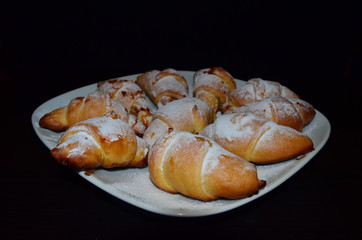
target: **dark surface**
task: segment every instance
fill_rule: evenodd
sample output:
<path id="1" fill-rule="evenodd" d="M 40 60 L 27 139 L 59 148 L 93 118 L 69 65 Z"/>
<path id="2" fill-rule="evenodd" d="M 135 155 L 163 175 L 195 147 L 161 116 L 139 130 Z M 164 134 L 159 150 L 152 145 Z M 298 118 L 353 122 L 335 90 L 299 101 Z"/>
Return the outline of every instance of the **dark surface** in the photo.
<path id="1" fill-rule="evenodd" d="M 2 128 L 6 133 L 2 150 L 0 235 L 12 239 L 105 239 L 153 237 L 185 238 L 194 236 L 221 237 L 268 239 L 362 239 L 361 204 L 361 105 L 361 15 L 356 4 L 346 2 L 322 4 L 278 4 L 274 2 L 249 1 L 236 5 L 160 5 L 135 3 L 131 5 L 98 3 L 69 4 L 63 3 L 36 4 L 31 1 L 24 3 L 11 1 L 2 3 L 0 18 L 0 77 L 3 81 Z M 281 82 L 312 104 L 330 120 L 332 128 L 330 139 L 322 150 L 300 171 L 276 189 L 255 201 L 226 213 L 200 218 L 172 218 L 144 211 L 115 198 L 89 183 L 71 170 L 56 163 L 51 157 L 48 150 L 37 137 L 31 126 L 31 114 L 39 105 L 53 97 L 73 89 L 113 77 L 143 72 L 150 69 L 163 69 L 169 67 L 181 70 L 195 70 L 212 66 L 222 66 L 237 78 L 246 80 L 254 76 Z"/>

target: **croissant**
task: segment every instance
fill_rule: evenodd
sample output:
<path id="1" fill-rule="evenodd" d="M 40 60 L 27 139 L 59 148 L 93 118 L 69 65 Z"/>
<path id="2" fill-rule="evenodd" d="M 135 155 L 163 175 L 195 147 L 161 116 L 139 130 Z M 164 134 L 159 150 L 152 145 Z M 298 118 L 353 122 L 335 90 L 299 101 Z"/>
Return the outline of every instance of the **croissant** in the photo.
<path id="1" fill-rule="evenodd" d="M 157 139 L 171 130 L 181 131 L 185 131 L 193 133 L 198 133 L 212 121 L 212 111 L 210 107 L 204 102 L 196 98 L 185 97 L 185 98 L 179 99 L 169 103 L 165 106 L 161 106 L 158 110 L 154 115 L 154 119 L 144 133 L 143 138 L 151 147 Z"/>
<path id="2" fill-rule="evenodd" d="M 152 182 L 158 187 L 169 193 L 180 193 L 186 196 L 200 200 L 208 201 L 220 198 L 237 199 L 247 197 L 257 193 L 259 189 L 265 186 L 266 182 L 258 179 L 256 167 L 252 164 L 237 156 L 227 151 L 210 139 L 186 132 L 179 132 L 175 131 L 160 138 L 150 150 L 149 155 L 149 171 Z"/>
<path id="3" fill-rule="evenodd" d="M 286 87 L 277 82 L 273 81 L 264 80 L 259 78 L 254 78 L 247 81 L 245 85 L 241 87 L 236 89 L 229 94 L 227 102 L 224 107 L 224 111 L 229 107 L 239 107 L 248 103 L 260 101 L 268 97 L 275 96 L 279 96 L 293 98 L 299 98 L 299 96 Z"/>
<path id="4" fill-rule="evenodd" d="M 252 103 L 246 104 L 240 107 L 229 108 L 225 113 L 240 112 L 248 112 L 260 117 L 265 118 L 274 122 L 280 125 L 288 126 L 302 132 L 303 127 L 311 122 L 314 117 L 316 113 L 312 105 L 305 101 L 300 99 L 294 98 L 286 98 L 279 96 L 275 96 L 273 97 L 269 97 L 261 101 Z"/>
<path id="5" fill-rule="evenodd" d="M 132 128 L 127 124 L 118 118 L 118 116 L 112 112 L 104 116 L 89 119 L 75 124 L 65 131 L 60 138 L 57 146 L 51 150 L 51 156 L 60 163 L 79 170 L 84 169 L 93 169 L 99 167 L 109 168 L 116 167 L 135 166 L 139 167 L 147 165 L 147 160 L 146 156 L 148 152 L 148 146 L 143 139 L 136 136 Z"/>
<path id="6" fill-rule="evenodd" d="M 129 115 L 125 107 L 121 104 L 113 100 L 107 95 L 97 91 L 92 93 L 85 97 L 79 97 L 72 99 L 68 105 L 64 107 L 59 108 L 53 111 L 46 114 L 40 119 L 39 124 L 41 127 L 49 129 L 53 131 L 59 132 L 63 131 L 67 129 L 74 124 L 81 121 L 95 117 L 101 116 L 109 112 L 114 112 L 118 115 L 120 119 L 130 124 L 137 134 L 142 135 L 145 129 L 145 127 L 142 122 L 138 121 L 133 115 Z"/>
<path id="7" fill-rule="evenodd" d="M 110 80 L 98 82 L 98 90 L 110 96 L 110 98 L 124 105 L 129 113 L 135 115 L 147 128 L 152 120 L 152 107 L 146 99 L 146 95 L 142 90 L 134 81 L 128 80 L 124 80 L 116 78 Z"/>
<path id="8" fill-rule="evenodd" d="M 269 120 L 258 117 L 250 113 L 238 112 L 240 113 L 227 114 L 219 116 L 214 123 L 206 127 L 200 134 L 216 141 L 216 142 L 227 150 L 251 162 L 261 164 L 273 163 L 282 161 L 293 158 L 311 151 L 313 150 L 313 142 L 308 136 L 289 127 L 279 125 Z"/>
<path id="9" fill-rule="evenodd" d="M 188 96 L 188 86 L 187 82 L 183 76 L 179 74 L 176 70 L 169 68 L 162 71 L 155 70 L 151 70 L 144 73 L 138 76 L 136 82 L 152 101 L 155 105 L 159 106 L 166 105 L 168 102 Z"/>
<path id="10" fill-rule="evenodd" d="M 227 71 L 220 67 L 209 68 L 200 70 L 195 73 L 193 78 L 194 84 L 193 96 L 200 99 L 204 101 L 216 112 L 221 109 L 231 91 L 232 91 L 236 88 L 236 84 L 233 78 Z"/>

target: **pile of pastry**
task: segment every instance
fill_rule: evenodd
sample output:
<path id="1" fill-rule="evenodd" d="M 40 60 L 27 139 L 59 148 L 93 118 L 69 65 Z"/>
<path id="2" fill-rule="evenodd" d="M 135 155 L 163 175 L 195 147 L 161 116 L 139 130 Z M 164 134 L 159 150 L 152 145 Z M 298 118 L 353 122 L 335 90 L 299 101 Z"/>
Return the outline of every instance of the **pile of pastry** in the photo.
<path id="1" fill-rule="evenodd" d="M 99 82 L 97 90 L 84 97 L 73 98 L 69 104 L 46 114 L 39 121 L 39 126 L 58 132 L 63 132 L 56 147 L 50 153 L 58 162 L 79 170 L 119 167 L 148 167 L 151 181 L 158 187 L 170 193 L 180 193 L 191 198 L 207 201 L 220 198 L 237 199 L 250 196 L 257 193 L 267 183 L 259 178 L 255 164 L 269 164 L 284 161 L 301 156 L 313 150 L 313 142 L 309 137 L 301 132 L 304 126 L 311 122 L 316 113 L 312 105 L 302 100 L 288 88 L 276 82 L 263 80 L 259 78 L 250 79 L 244 86 L 237 88 L 234 78 L 225 70 L 219 67 L 198 70 L 193 77 L 193 94 L 189 96 L 189 86 L 184 77 L 174 69 L 148 71 L 138 76 L 136 81 L 120 79 L 120 78 Z"/>

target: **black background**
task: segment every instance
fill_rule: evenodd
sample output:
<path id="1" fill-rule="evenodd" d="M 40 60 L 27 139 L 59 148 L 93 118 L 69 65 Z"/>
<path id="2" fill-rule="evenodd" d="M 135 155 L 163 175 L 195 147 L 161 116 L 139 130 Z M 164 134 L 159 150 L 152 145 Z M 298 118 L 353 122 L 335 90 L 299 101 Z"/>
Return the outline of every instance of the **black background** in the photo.
<path id="1" fill-rule="evenodd" d="M 1 1 L 0 24 L 0 77 L 2 81 L 2 131 L 5 135 L 2 151 L 0 234 L 8 238 L 25 239 L 32 237 L 43 239 L 106 239 L 152 237 L 182 238 L 196 236 L 210 237 L 304 239 L 362 239 L 361 208 L 361 98 L 362 72 L 361 57 L 361 12 L 355 1 L 323 2 L 305 2 L 253 1 L 249 0 L 198 3 L 168 2 L 161 4 L 150 1 L 144 3 L 136 1 L 115 3 L 95 1 L 67 3 L 63 1 L 33 2 Z M 39 105 L 53 97 L 76 88 L 110 78 L 170 67 L 180 70 L 195 70 L 213 66 L 222 66 L 238 79 L 257 77 L 278 81 L 287 86 L 313 105 L 330 120 L 332 128 L 330 139 L 322 150 L 299 172 L 276 189 L 255 201 L 231 211 L 213 216 L 197 218 L 172 218 L 144 211 L 115 198 L 82 179 L 73 171 L 57 164 L 49 155 L 49 151 L 37 137 L 31 126 L 31 114 Z"/>

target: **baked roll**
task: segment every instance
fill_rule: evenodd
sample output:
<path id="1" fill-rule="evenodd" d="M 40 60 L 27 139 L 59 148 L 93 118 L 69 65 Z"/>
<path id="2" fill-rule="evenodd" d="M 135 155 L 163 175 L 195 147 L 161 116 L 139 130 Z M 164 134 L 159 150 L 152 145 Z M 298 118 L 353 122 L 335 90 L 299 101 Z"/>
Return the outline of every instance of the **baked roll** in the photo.
<path id="1" fill-rule="evenodd" d="M 300 99 L 294 98 L 286 98 L 279 96 L 275 96 L 273 97 L 269 97 L 265 99 L 258 102 L 249 103 L 244 105 L 240 107 L 232 107 L 227 110 L 226 113 L 246 112 L 251 113 L 255 115 L 272 121 L 278 124 L 290 127 L 300 131 L 308 124 L 312 121 L 316 113 L 312 105 L 305 101 Z"/>
<path id="2" fill-rule="evenodd" d="M 208 201 L 220 198 L 235 199 L 243 198 L 258 193 L 259 189 L 265 186 L 266 182 L 258 179 L 256 167 L 252 164 L 237 156 L 225 150 L 212 140 L 205 137 L 196 135 L 186 132 L 179 132 L 175 131 L 162 137 L 151 147 L 149 155 L 149 171 L 152 182 L 158 187 L 169 193 L 180 193 L 186 196 L 199 200 Z"/>
<path id="3" fill-rule="evenodd" d="M 112 112 L 104 116 L 93 118 L 74 124 L 62 134 L 56 147 L 51 150 L 51 156 L 60 163 L 78 170 L 92 169 L 100 167 L 106 168 L 121 167 L 141 167 L 147 165 L 147 160 L 148 146 L 143 139 L 136 136 L 132 128 L 123 121 L 119 119 L 117 115 Z"/>
<path id="4" fill-rule="evenodd" d="M 144 133 L 143 138 L 151 147 L 157 139 L 170 131 L 184 131 L 194 133 L 200 133 L 212 120 L 212 109 L 204 102 L 196 98 L 185 97 L 185 98 L 179 99 L 169 103 L 167 105 L 160 107 L 154 115 L 154 119 Z"/>
<path id="5" fill-rule="evenodd" d="M 155 105 L 159 107 L 165 105 L 170 102 L 177 99 L 183 98 L 188 96 L 188 86 L 187 82 L 184 77 L 175 70 L 170 68 L 161 71 L 155 70 L 151 70 L 144 73 L 137 77 L 136 82 L 152 101 Z"/>
<path id="6" fill-rule="evenodd" d="M 102 92 L 109 95 L 111 99 L 112 99 L 124 105 L 129 113 L 137 117 L 145 126 L 147 128 L 152 120 L 152 114 L 153 110 L 151 104 L 146 100 L 146 96 L 142 89 L 133 81 L 116 78 L 110 80 L 98 82 L 98 91 Z"/>
<path id="7" fill-rule="evenodd" d="M 101 92 L 97 91 L 92 93 L 85 97 L 79 97 L 72 99 L 68 105 L 64 107 L 59 108 L 48 113 L 43 116 L 39 121 L 39 126 L 54 131 L 59 132 L 64 131 L 74 124 L 91 118 L 98 117 L 102 116 L 110 112 L 113 112 L 118 115 L 118 118 L 127 123 L 131 126 L 137 134 L 142 135 L 145 130 L 145 127 L 141 121 L 138 121 L 136 117 L 129 115 L 125 107 L 121 104 L 113 100 L 107 95 Z"/>
<path id="8" fill-rule="evenodd" d="M 213 109 L 214 113 L 222 109 L 222 107 L 225 103 L 229 94 L 236 88 L 236 84 L 232 76 L 227 71 L 220 67 L 213 67 L 200 70 L 195 73 L 193 79 L 194 85 L 193 96 L 200 99 L 204 101 Z"/>
<path id="9" fill-rule="evenodd" d="M 227 102 L 224 107 L 224 111 L 230 107 L 239 107 L 244 105 L 248 103 L 260 101 L 268 97 L 275 96 L 279 96 L 291 98 L 299 98 L 299 96 L 286 87 L 277 82 L 273 81 L 264 80 L 260 78 L 254 78 L 247 81 L 245 85 L 241 87 L 236 89 L 229 94 Z"/>
<path id="10" fill-rule="evenodd" d="M 212 139 L 227 150 L 243 158 L 248 161 L 259 164 L 275 163 L 287 160 L 309 152 L 313 150 L 313 142 L 308 136 L 289 127 L 283 126 L 266 119 L 258 117 L 250 113 L 238 112 L 240 113 L 226 114 L 218 117 L 214 123 L 207 126 L 200 134 Z"/>

